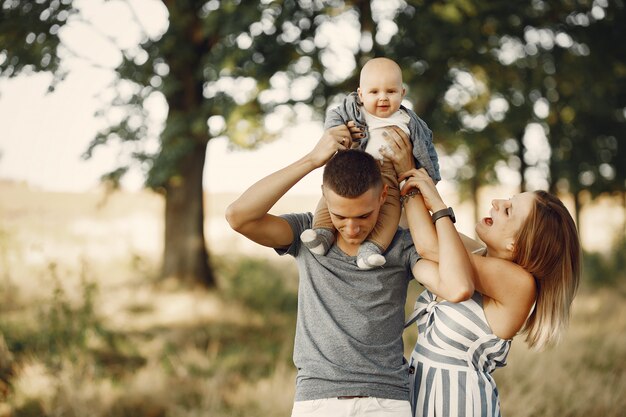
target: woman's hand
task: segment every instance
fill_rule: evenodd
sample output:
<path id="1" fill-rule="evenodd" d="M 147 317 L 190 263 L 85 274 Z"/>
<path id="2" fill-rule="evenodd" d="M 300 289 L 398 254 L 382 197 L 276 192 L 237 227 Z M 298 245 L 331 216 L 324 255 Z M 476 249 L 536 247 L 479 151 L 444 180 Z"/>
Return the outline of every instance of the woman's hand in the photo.
<path id="1" fill-rule="evenodd" d="M 408 171 L 416 167 L 412 153 L 412 146 L 408 135 L 397 126 L 386 127 L 383 133 L 387 143 L 387 146 L 383 146 L 379 151 L 381 155 L 390 160 L 393 165 L 397 175 Z"/>
<path id="2" fill-rule="evenodd" d="M 406 180 L 406 182 L 402 188 L 401 195 L 406 195 L 413 189 L 418 189 L 422 196 L 427 209 L 432 212 L 447 208 L 446 204 L 443 201 L 434 183 L 424 168 L 412 169 L 400 175 L 399 180 Z"/>

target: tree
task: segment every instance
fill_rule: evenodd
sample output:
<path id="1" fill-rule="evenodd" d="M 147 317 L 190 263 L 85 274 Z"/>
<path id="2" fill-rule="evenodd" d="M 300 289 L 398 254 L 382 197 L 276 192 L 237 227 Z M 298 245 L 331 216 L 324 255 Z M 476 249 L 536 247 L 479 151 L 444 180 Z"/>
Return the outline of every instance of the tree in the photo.
<path id="1" fill-rule="evenodd" d="M 623 40 L 624 5 L 619 1 L 608 2 L 536 1 L 531 2 L 454 0 L 448 2 L 416 0 L 394 3 L 365 0 L 284 0 L 257 2 L 230 0 L 162 0 L 170 19 L 168 29 L 160 36 L 146 36 L 136 48 L 121 48 L 124 59 L 115 70 L 118 75 L 116 90 L 121 94 L 111 103 L 123 115 L 95 138 L 86 154 L 114 139 L 137 145 L 132 156 L 146 169 L 148 186 L 164 194 L 166 203 L 163 275 L 214 286 L 203 233 L 202 175 L 208 141 L 226 135 L 239 146 L 253 146 L 269 138 L 264 119 L 270 113 L 290 114 L 290 108 L 300 102 L 313 107 L 320 115 L 337 96 L 356 89 L 359 69 L 367 58 L 384 54 L 400 63 L 414 109 L 434 130 L 436 142 L 450 154 L 463 157 L 455 173 L 465 193 L 476 201 L 478 188 L 497 179 L 496 168 L 503 164 L 519 169 L 522 189 L 534 162 L 528 160 L 524 135 L 530 125 L 541 125 L 553 151 L 544 157 L 545 177 L 553 187 L 565 184 L 564 190 L 576 194 L 587 188 L 595 193 L 624 192 L 624 145 L 625 71 Z M 34 1 L 5 0 L 0 15 L 0 75 L 9 77 L 31 71 L 52 71 L 61 81 L 59 29 L 69 21 L 81 18 L 71 0 Z M 319 31 L 337 18 L 360 26 L 360 42 L 344 53 L 354 60 L 354 71 L 340 77 L 329 75 L 336 63 L 332 53 L 333 39 L 323 40 Z M 158 96 L 169 106 L 156 151 L 143 146 L 150 127 L 146 103 Z M 106 177 L 115 183 L 128 171 L 128 166 L 121 166 Z M 582 97 L 578 91 L 590 91 Z"/>
<path id="2" fill-rule="evenodd" d="M 452 2 L 412 1 L 398 11 L 396 22 L 398 31 L 387 47 L 388 52 L 399 61 L 406 72 L 405 79 L 410 88 L 410 99 L 417 113 L 427 120 L 434 132 L 436 143 L 443 147 L 448 154 L 458 156 L 461 162 L 455 165 L 455 176 L 459 183 L 462 197 L 471 198 L 476 218 L 478 211 L 478 188 L 497 179 L 494 172 L 497 162 L 506 159 L 504 144 L 509 135 L 504 131 L 507 126 L 499 122 L 502 118 L 502 112 L 496 104 L 504 100 L 492 86 L 492 79 L 499 76 L 500 65 L 490 52 L 499 20 L 507 17 L 503 11 L 495 11 L 491 2 L 453 1 Z M 442 165 L 442 169 L 449 171 L 453 159 L 448 159 Z"/>
<path id="3" fill-rule="evenodd" d="M 14 77 L 24 72 L 49 71 L 56 74 L 55 82 L 59 81 L 64 74 L 59 71 L 59 61 L 57 51 L 60 41 L 58 36 L 59 30 L 75 12 L 72 6 L 72 0 L 42 2 L 12 0 L 4 1 L 0 10 L 0 76 L 7 77 Z"/>
<path id="4" fill-rule="evenodd" d="M 507 77 L 494 79 L 493 85 L 496 90 L 501 91 L 512 105 L 504 122 L 510 127 L 518 126 L 522 128 L 532 123 L 541 125 L 552 151 L 543 160 L 546 182 L 551 190 L 573 194 L 576 206 L 575 216 L 579 216 L 581 205 L 581 193 L 594 197 L 605 193 L 624 192 L 625 183 L 623 173 L 624 147 L 618 139 L 626 134 L 626 125 L 623 110 L 626 106 L 624 77 L 625 57 L 619 41 L 625 32 L 616 22 L 624 20 L 624 6 L 622 2 L 595 3 L 560 1 L 533 3 L 534 12 L 522 14 L 523 26 L 506 28 L 501 38 L 509 45 L 509 49 L 519 51 L 502 66 Z M 538 168 L 526 158 L 522 134 L 517 136 L 521 176 L 523 181 L 528 170 Z"/>
<path id="5" fill-rule="evenodd" d="M 95 148 L 113 140 L 138 144 L 132 156 L 143 166 L 147 174 L 147 185 L 163 194 L 165 199 L 165 245 L 162 273 L 164 277 L 175 277 L 187 283 L 200 283 L 210 287 L 216 284 L 210 265 L 203 232 L 204 220 L 202 180 L 207 144 L 211 139 L 227 134 L 232 141 L 243 146 L 252 146 L 268 138 L 262 117 L 280 106 L 313 99 L 314 94 L 298 98 L 288 89 L 292 81 L 309 73 L 318 63 L 313 59 L 302 59 L 315 51 L 314 34 L 318 16 L 323 13 L 323 6 L 316 2 L 289 0 L 270 2 L 163 0 L 169 16 L 169 25 L 163 35 L 151 38 L 146 35 L 136 48 L 120 48 L 124 60 L 115 70 L 118 76 L 114 88 L 120 93 L 102 114 L 117 108 L 122 116 L 95 138 L 86 153 L 88 158 Z M 59 71 L 63 46 L 59 38 L 59 29 L 73 19 L 84 19 L 71 0 L 36 1 L 6 0 L 2 6 L 0 20 L 0 68 L 2 75 L 10 77 L 29 71 L 50 71 L 56 74 L 56 81 L 62 80 L 63 72 Z M 159 137 L 159 150 L 153 151 L 141 146 L 146 137 L 148 117 L 144 104 L 155 95 L 164 99 L 168 107 L 168 114 Z M 105 177 L 115 184 L 127 171 L 129 166 L 121 166 Z M 278 90 L 281 81 L 288 87 L 280 92 L 283 98 L 275 99 L 263 92 Z M 137 13 L 130 2 L 124 2 L 132 13 Z"/>
<path id="6" fill-rule="evenodd" d="M 434 129 L 439 140 L 449 152 L 461 146 L 471 167 L 456 173 L 468 186 L 469 195 L 475 197 L 478 187 L 495 180 L 494 169 L 502 161 L 519 170 L 522 190 L 527 188 L 526 179 L 530 170 L 540 171 L 549 187 L 554 190 L 561 183 L 561 190 L 578 196 L 583 190 L 593 196 L 608 192 L 624 192 L 624 147 L 620 140 L 626 132 L 625 116 L 624 51 L 619 40 L 624 37 L 624 29 L 617 22 L 624 20 L 624 2 L 503 2 L 450 1 L 446 3 L 415 0 L 400 10 L 396 22 L 399 29 L 387 49 L 407 68 L 411 66 L 416 70 L 407 77 L 412 86 L 413 100 Z M 529 126 L 542 126 L 552 151 L 537 161 L 530 160 L 524 139 Z M 464 77 L 465 85 L 459 83 L 459 73 Z M 448 101 L 448 94 L 456 98 L 456 102 Z"/>
<path id="7" fill-rule="evenodd" d="M 626 8 L 622 2 L 609 2 L 602 7 L 598 4 L 569 17 L 570 31 L 578 53 L 558 55 L 557 63 L 562 69 L 556 87 L 560 100 L 553 105 L 547 122 L 552 135 L 553 153 L 550 166 L 553 188 L 571 192 L 575 197 L 576 207 L 580 209 L 582 196 L 586 194 L 593 198 L 606 193 L 626 196 L 626 145 L 623 139 L 626 135 L 626 54 L 620 40 L 626 35 L 624 28 L 616 23 L 626 19 Z"/>
<path id="8" fill-rule="evenodd" d="M 122 105 L 139 108 L 145 98 L 154 92 L 162 93 L 170 108 L 160 140 L 161 148 L 157 153 L 136 155 L 149 164 L 147 185 L 164 193 L 166 202 L 165 215 L 165 247 L 163 263 L 163 277 L 173 276 L 191 283 L 200 281 L 209 286 L 214 286 L 214 279 L 208 262 L 203 231 L 204 213 L 202 179 L 208 141 L 226 131 L 234 142 L 250 146 L 265 139 L 262 114 L 270 112 L 276 103 L 260 100 L 261 93 L 271 87 L 271 78 L 282 70 L 287 77 L 294 77 L 287 67 L 299 57 L 299 42 L 310 37 L 311 21 L 317 10 L 303 8 L 295 1 L 265 4 L 252 2 L 221 1 L 202 2 L 181 0 L 164 1 L 169 13 L 169 28 L 160 39 L 144 41 L 140 47 L 149 55 L 146 61 L 138 64 L 133 56 L 127 56 L 118 70 L 120 77 L 141 86 L 141 90 Z M 93 144 L 98 144 L 115 135 L 127 140 L 141 139 L 141 127 L 133 130 L 126 119 L 119 124 L 102 133 Z M 207 121 L 214 119 L 225 129 L 207 129 Z"/>

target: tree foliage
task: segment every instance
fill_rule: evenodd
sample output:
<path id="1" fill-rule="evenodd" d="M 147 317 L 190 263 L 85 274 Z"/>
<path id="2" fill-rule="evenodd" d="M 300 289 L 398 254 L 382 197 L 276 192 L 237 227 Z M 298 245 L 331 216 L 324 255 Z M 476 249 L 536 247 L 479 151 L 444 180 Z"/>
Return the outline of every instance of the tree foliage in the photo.
<path id="1" fill-rule="evenodd" d="M 155 0 L 168 14 L 168 26 L 158 35 L 145 30 L 139 45 L 119 48 L 123 60 L 114 68 L 116 78 L 108 93 L 112 95 L 100 114 L 108 123 L 88 147 L 86 156 L 112 140 L 132 145 L 132 163 L 139 163 L 146 173 L 147 185 L 166 196 L 164 275 L 212 286 L 214 282 L 205 247 L 202 184 L 207 143 L 214 138 L 226 136 L 237 146 L 252 147 L 271 139 L 276 132 L 266 127 L 269 114 L 287 120 L 301 103 L 311 107 L 321 116 L 328 105 L 357 87 L 359 69 L 369 57 L 384 55 L 394 59 L 401 65 L 410 103 L 435 132 L 435 143 L 451 156 L 442 166 L 448 178 L 457 177 L 466 196 L 476 199 L 478 187 L 498 180 L 497 169 L 518 170 L 522 188 L 537 187 L 525 183 L 537 173 L 550 188 L 577 194 L 586 189 L 594 196 L 608 192 L 624 192 L 626 175 L 624 136 L 626 99 L 626 64 L 624 47 L 624 4 L 622 0 L 495 1 L 459 0 L 411 0 L 392 2 L 361 0 L 284 0 L 252 2 L 233 0 Z M 0 18 L 0 75 L 8 77 L 31 71 L 51 71 L 57 81 L 63 78 L 62 56 L 74 53 L 58 37 L 65 24 L 84 19 L 77 0 L 3 0 Z M 543 153 L 528 148 L 529 126 L 542 131 L 551 149 Z M 154 121 L 148 110 L 154 100 L 167 104 L 166 120 Z M 129 160 L 106 176 L 116 183 L 129 169 Z M 109 0 L 108 4 L 125 4 L 141 28 L 141 11 L 133 9 L 133 2 Z M 346 32 L 328 30 L 339 22 Z M 336 72 L 341 65 L 349 71 Z"/>
<path id="2" fill-rule="evenodd" d="M 555 87 L 559 100 L 555 102 L 547 121 L 553 137 L 552 176 L 568 191 L 576 195 L 583 191 L 590 192 L 593 197 L 603 193 L 622 192 L 626 189 L 626 90 L 626 54 L 621 41 L 626 34 L 624 27 L 619 22 L 626 20 L 626 8 L 622 2 L 611 2 L 608 7 L 601 8 L 595 5 L 589 12 L 570 15 L 568 19 L 572 26 L 572 36 L 578 44 L 580 53 L 561 56 L 559 62 L 558 80 Z"/>
<path id="3" fill-rule="evenodd" d="M 13 77 L 25 72 L 48 71 L 58 74 L 57 81 L 63 74 L 58 72 L 60 60 L 56 52 L 60 42 L 58 34 L 60 29 L 75 12 L 72 5 L 72 0 L 38 1 L 5 0 L 1 2 L 0 15 L 0 77 Z"/>

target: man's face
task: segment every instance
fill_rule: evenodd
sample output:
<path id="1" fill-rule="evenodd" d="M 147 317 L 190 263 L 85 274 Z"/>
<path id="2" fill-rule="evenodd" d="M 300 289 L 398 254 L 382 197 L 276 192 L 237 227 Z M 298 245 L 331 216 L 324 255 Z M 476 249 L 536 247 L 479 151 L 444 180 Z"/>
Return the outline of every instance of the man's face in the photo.
<path id="1" fill-rule="evenodd" d="M 384 186 L 371 188 L 363 194 L 355 198 L 348 198 L 340 196 L 330 189 L 324 189 L 324 195 L 326 199 L 332 222 L 334 226 L 339 232 L 338 243 L 342 247 L 341 241 L 347 245 L 341 248 L 344 250 L 353 247 L 358 247 L 368 236 L 376 224 L 381 206 L 385 200 L 387 193 L 387 188 Z"/>

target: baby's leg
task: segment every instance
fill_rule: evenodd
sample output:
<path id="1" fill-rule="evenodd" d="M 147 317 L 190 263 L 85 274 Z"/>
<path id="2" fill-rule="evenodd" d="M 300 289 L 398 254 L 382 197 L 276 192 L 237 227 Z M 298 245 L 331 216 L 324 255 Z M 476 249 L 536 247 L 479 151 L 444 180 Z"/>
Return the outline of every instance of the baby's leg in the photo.
<path id="1" fill-rule="evenodd" d="M 388 187 L 387 197 L 380 210 L 376 224 L 366 241 L 362 243 L 357 256 L 357 264 L 362 269 L 370 269 L 376 266 L 382 266 L 386 261 L 382 254 L 386 251 L 394 236 L 397 230 L 401 214 L 400 192 L 395 171 L 392 164 L 389 160 L 384 160 L 381 170 L 383 181 Z"/>
<path id="2" fill-rule="evenodd" d="M 325 199 L 323 195 L 318 204 L 314 215 L 312 229 L 306 229 L 301 233 L 300 238 L 303 244 L 312 252 L 319 255 L 325 255 L 333 244 L 335 237 L 335 230 L 330 217 L 330 216 Z"/>
<path id="3" fill-rule="evenodd" d="M 384 184 L 388 185 L 388 191 L 386 199 L 381 208 L 378 219 L 374 228 L 370 234 L 367 240 L 371 241 L 380 247 L 384 253 L 393 239 L 397 230 L 401 214 L 400 192 L 395 171 L 390 160 L 385 160 L 381 169 Z"/>

